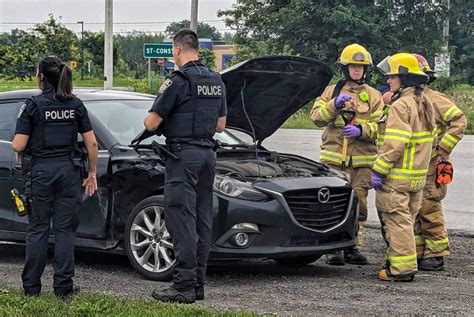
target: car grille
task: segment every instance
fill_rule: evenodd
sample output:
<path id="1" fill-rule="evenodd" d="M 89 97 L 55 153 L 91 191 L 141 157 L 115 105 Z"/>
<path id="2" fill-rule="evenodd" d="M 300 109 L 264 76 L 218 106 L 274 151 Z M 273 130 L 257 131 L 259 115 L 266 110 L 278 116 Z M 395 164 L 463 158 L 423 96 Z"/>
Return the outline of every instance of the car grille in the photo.
<path id="1" fill-rule="evenodd" d="M 290 209 L 293 216 L 299 224 L 309 229 L 320 231 L 323 231 L 331 228 L 343 221 L 346 215 L 351 195 L 351 190 L 346 188 L 329 188 L 330 197 L 327 203 L 321 203 L 318 199 L 318 193 L 319 189 L 309 189 L 288 191 L 283 194 Z"/>

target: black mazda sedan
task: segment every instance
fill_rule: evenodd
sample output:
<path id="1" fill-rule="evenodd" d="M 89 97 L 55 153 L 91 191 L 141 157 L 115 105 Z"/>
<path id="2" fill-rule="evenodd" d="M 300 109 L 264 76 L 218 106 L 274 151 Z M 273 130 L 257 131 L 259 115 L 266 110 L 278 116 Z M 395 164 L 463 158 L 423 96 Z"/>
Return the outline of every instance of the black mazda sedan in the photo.
<path id="1" fill-rule="evenodd" d="M 220 143 L 217 153 L 216 175 L 214 184 L 213 237 L 210 259 L 271 258 L 283 265 L 303 265 L 315 261 L 323 254 L 353 246 L 356 224 L 356 200 L 353 190 L 345 178 L 322 164 L 297 155 L 266 150 L 261 143 L 276 131 L 287 118 L 322 92 L 333 74 L 327 66 L 315 60 L 299 57 L 280 56 L 258 58 L 240 63 L 220 73 L 227 87 L 228 113 L 227 130 L 215 136 Z M 156 135 L 146 138 L 143 132 L 143 120 L 154 101 L 154 96 L 128 92 L 85 89 L 76 89 L 74 93 L 85 102 L 100 147 L 97 172 L 99 185 L 98 193 L 91 197 L 84 196 L 76 242 L 76 247 L 127 255 L 132 265 L 145 277 L 155 280 L 170 279 L 175 260 L 172 242 L 167 229 L 163 209 L 164 162 L 166 158 L 153 141 L 163 144 L 164 138 Z M 11 188 L 23 189 L 25 180 L 18 168 L 11 146 L 18 111 L 27 98 L 40 93 L 37 89 L 0 93 L 0 242 L 21 243 L 25 240 L 27 217 L 17 217 L 8 193 Z M 238 138 L 232 130 L 248 133 L 254 142 L 245 142 Z"/>

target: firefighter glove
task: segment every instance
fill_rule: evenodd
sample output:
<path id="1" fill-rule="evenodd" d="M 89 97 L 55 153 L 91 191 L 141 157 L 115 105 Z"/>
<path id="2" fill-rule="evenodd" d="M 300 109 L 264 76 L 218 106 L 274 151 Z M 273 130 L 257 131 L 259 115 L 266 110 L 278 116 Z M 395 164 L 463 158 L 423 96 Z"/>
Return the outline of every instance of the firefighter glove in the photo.
<path id="1" fill-rule="evenodd" d="M 351 97 L 346 94 L 342 93 L 336 98 L 335 103 L 335 108 L 338 110 L 342 109 L 342 108 L 347 101 L 348 103 L 351 99 Z"/>
<path id="2" fill-rule="evenodd" d="M 383 184 L 383 177 L 376 173 L 373 173 L 371 181 L 372 183 L 373 188 L 377 191 L 381 189 Z"/>
<path id="3" fill-rule="evenodd" d="M 343 133 L 344 137 L 354 139 L 360 137 L 362 133 L 360 125 L 347 125 L 343 127 Z"/>

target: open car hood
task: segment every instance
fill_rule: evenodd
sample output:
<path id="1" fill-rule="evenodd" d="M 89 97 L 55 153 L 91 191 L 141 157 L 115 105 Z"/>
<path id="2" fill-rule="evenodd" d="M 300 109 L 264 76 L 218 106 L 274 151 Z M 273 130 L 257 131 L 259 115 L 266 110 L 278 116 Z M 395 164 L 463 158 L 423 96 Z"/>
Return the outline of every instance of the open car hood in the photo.
<path id="1" fill-rule="evenodd" d="M 226 87 L 228 113 L 227 118 L 227 127 L 242 131 L 253 137 L 255 141 L 262 141 L 273 133 L 294 113 L 310 101 L 320 95 L 328 84 L 332 76 L 332 72 L 328 66 L 316 60 L 308 58 L 295 56 L 273 56 L 269 57 L 262 57 L 244 61 L 222 71 L 221 75 Z M 253 132 L 249 120 L 254 128 Z"/>

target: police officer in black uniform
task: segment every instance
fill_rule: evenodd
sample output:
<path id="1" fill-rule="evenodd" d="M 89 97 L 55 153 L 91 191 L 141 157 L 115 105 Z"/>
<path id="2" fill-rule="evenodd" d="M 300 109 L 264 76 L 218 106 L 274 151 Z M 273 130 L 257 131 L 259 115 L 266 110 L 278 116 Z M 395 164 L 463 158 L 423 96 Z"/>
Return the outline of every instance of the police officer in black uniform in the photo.
<path id="1" fill-rule="evenodd" d="M 81 101 L 72 94 L 72 71 L 56 57 L 46 57 L 39 62 L 37 73 L 38 86 L 42 91 L 41 95 L 30 98 L 22 107 L 18 116 L 15 135 L 12 145 L 13 149 L 22 156 L 24 165 L 27 157 L 31 158 L 31 169 L 22 165 L 23 171 L 30 178 L 25 189 L 28 200 L 28 217 L 29 225 L 27 231 L 25 264 L 22 276 L 25 295 L 36 296 L 41 292 L 41 277 L 47 261 L 47 249 L 51 218 L 53 223 L 53 232 L 55 239 L 54 256 L 52 262 L 54 270 L 54 294 L 61 298 L 66 298 L 80 290 L 73 284 L 74 268 L 74 241 L 79 218 L 78 209 L 82 200 L 82 185 L 87 195 L 91 196 L 97 189 L 96 176 L 97 144 L 86 109 Z M 77 133 L 81 133 L 88 152 L 88 176 L 82 179 L 80 170 L 81 158 L 77 153 Z"/>
<path id="2" fill-rule="evenodd" d="M 196 33 L 189 30 L 182 30 L 173 37 L 173 57 L 176 64 L 180 69 L 169 75 L 160 88 L 159 94 L 144 122 L 147 131 L 156 131 L 159 126 L 166 138 L 167 148 L 179 158 L 169 157 L 166 161 L 165 186 L 164 192 L 166 225 L 172 238 L 176 259 L 172 286 L 163 290 L 154 290 L 152 296 L 159 301 L 190 303 L 204 298 L 205 273 L 211 241 L 213 197 L 212 193 L 215 171 L 215 142 L 212 136 L 217 132 L 221 132 L 225 129 L 227 109 L 224 85 L 219 75 L 205 67 L 199 60 L 198 53 L 199 45 Z"/>

